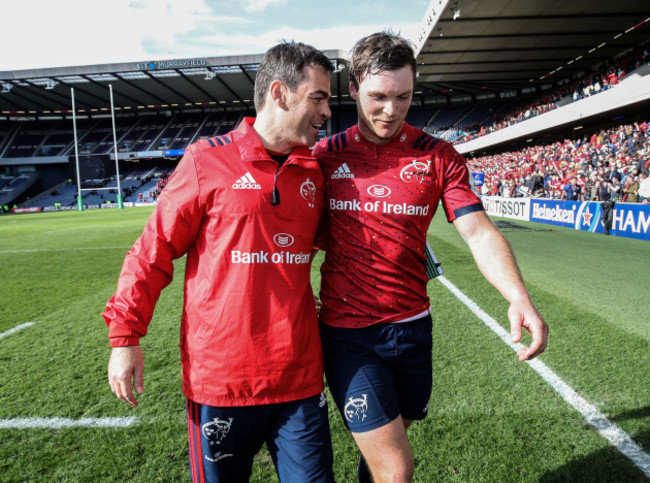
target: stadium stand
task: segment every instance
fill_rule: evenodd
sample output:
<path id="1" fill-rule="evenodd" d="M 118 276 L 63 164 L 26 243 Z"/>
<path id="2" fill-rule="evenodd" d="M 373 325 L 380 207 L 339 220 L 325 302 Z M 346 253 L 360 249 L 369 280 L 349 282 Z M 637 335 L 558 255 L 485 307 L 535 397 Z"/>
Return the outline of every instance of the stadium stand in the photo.
<path id="1" fill-rule="evenodd" d="M 647 6 L 598 4 L 581 0 L 545 12 L 545 23 L 536 22 L 544 3 L 505 0 L 495 3 L 483 3 L 478 7 L 463 6 L 461 18 L 454 18 L 452 10 L 428 11 L 423 20 L 423 33 L 416 42 L 418 74 L 414 103 L 407 121 L 451 142 L 471 159 L 485 159 L 505 153 L 527 153 L 531 146 L 548 146 L 546 137 L 574 138 L 572 130 L 579 128 L 552 117 L 552 112 L 607 91 L 648 67 L 648 23 Z M 185 149 L 197 139 L 223 134 L 236 127 L 244 116 L 253 114 L 252 91 L 259 56 L 243 56 L 234 63 L 232 58 L 193 59 L 158 72 L 146 63 L 0 73 L 3 86 L 0 98 L 0 188 L 3 202 L 34 207 L 75 206 L 77 196 L 74 135 L 68 94 L 61 89 L 77 86 L 77 146 L 79 157 L 104 157 L 104 172 L 81 176 L 84 192 L 84 202 L 94 205 L 116 199 L 117 191 L 114 168 L 108 167 L 115 151 L 110 110 L 107 104 L 107 82 L 115 83 L 117 148 L 123 198 L 127 202 L 152 202 Z M 332 118 L 328 132 L 342 130 L 356 122 L 355 108 L 347 90 L 347 66 L 336 71 L 332 81 Z M 603 131 L 642 121 L 647 111 L 647 93 L 641 90 L 635 107 L 610 106 L 608 118 L 591 113 L 588 129 Z M 525 120 L 548 120 L 533 134 L 519 135 L 514 129 Z M 341 66 L 346 54 L 339 51 L 327 51 L 331 59 Z M 510 36 L 513 50 L 505 49 L 496 33 Z M 42 85 L 50 78 L 58 87 L 44 93 Z M 525 47 L 534 27 L 537 47 Z M 516 6 L 520 15 L 510 16 L 503 13 Z M 640 163 L 643 149 L 636 148 L 636 161 Z M 508 181 L 522 176 L 502 173 Z M 594 18 L 608 19 L 595 25 Z M 553 45 L 563 45 L 561 53 Z M 452 27 L 463 36 L 447 30 Z M 613 122 L 615 116 L 626 121 Z"/>
<path id="2" fill-rule="evenodd" d="M 173 152 L 180 154 L 189 144 L 202 137 L 208 137 L 224 133 L 234 128 L 244 115 L 240 112 L 224 113 L 210 112 L 201 114 L 183 114 L 118 118 L 118 152 L 125 156 L 132 152 L 145 151 Z M 514 100 L 509 102 L 432 108 L 422 107 L 412 109 L 408 121 L 439 137 L 458 144 L 467 140 L 470 126 L 483 125 L 504 110 L 522 106 L 521 101 Z M 72 159 L 74 155 L 72 127 L 61 121 L 49 122 L 20 122 L 18 127 L 3 123 L 0 132 L 13 138 L 6 144 L 6 158 L 19 157 L 36 157 L 65 155 Z M 80 155 L 113 154 L 113 137 L 110 119 L 85 120 L 81 125 L 79 137 Z M 130 173 L 121 178 L 124 201 L 149 203 L 155 200 L 156 187 L 162 177 L 152 178 L 146 174 L 150 169 Z M 76 185 L 63 184 L 58 181 L 50 186 L 43 186 L 43 191 L 35 194 L 24 206 L 44 207 L 49 206 L 74 206 L 76 202 Z M 94 181 L 102 187 L 115 188 L 115 191 L 88 192 L 82 197 L 87 206 L 116 201 L 117 182 Z M 343 130 L 356 121 L 355 109 L 339 109 L 339 122 Z M 19 190 L 2 188 L 2 203 L 9 203 L 18 197 Z M 83 180 L 84 187 L 92 187 L 90 180 Z M 151 178 L 146 186 L 141 180 Z"/>
<path id="3" fill-rule="evenodd" d="M 24 174 L 14 177 L 5 177 L 1 178 L 0 186 L 0 206 L 11 203 L 36 183 L 40 178 L 40 173 L 33 173 L 31 174 Z"/>
<path id="4" fill-rule="evenodd" d="M 237 126 L 244 115 L 236 112 L 232 113 L 182 114 L 171 117 L 153 112 L 143 117 L 119 117 L 116 129 L 116 135 L 118 142 L 118 152 L 132 152 L 166 150 L 182 150 L 197 139 L 203 137 L 210 137 L 227 132 Z M 2 158 L 21 158 L 55 156 L 74 156 L 74 135 L 72 123 L 60 121 L 50 122 L 24 121 L 13 125 L 6 122 L 0 125 L 0 150 L 6 144 Z M 91 121 L 86 120 L 78 123 L 78 147 L 80 155 L 93 154 L 111 154 L 114 149 L 112 125 L 110 117 Z"/>
<path id="5" fill-rule="evenodd" d="M 175 167 L 165 167 L 151 166 L 146 168 L 135 170 L 120 177 L 120 183 L 125 202 L 134 202 L 153 203 Z M 78 187 L 73 180 L 66 180 L 41 193 L 22 205 L 31 207 L 76 206 L 77 202 Z M 114 176 L 109 178 L 91 179 L 82 180 L 82 188 L 107 188 L 107 190 L 88 191 L 81 194 L 86 205 L 97 205 L 117 202 L 117 181 Z M 0 178 L 4 182 L 5 178 Z"/>
<path id="6" fill-rule="evenodd" d="M 485 177 L 482 194 L 509 197 L 526 197 L 564 199 L 564 189 L 574 178 L 580 188 L 579 201 L 600 201 L 602 197 L 601 189 L 616 176 L 622 187 L 620 201 L 648 203 L 648 196 L 633 196 L 629 187 L 646 179 L 650 171 L 650 137 L 648 133 L 648 122 L 643 122 L 630 125 L 620 125 L 607 129 L 597 131 L 588 136 L 579 136 L 550 144 L 530 146 L 522 150 L 467 159 L 472 171 L 484 173 Z"/>
<path id="7" fill-rule="evenodd" d="M 454 127 L 462 127 L 463 131 L 457 130 L 457 135 L 453 137 L 454 143 L 461 143 L 518 123 L 572 102 L 604 92 L 618 85 L 626 75 L 639 71 L 650 63 L 650 51 L 647 42 L 620 57 L 612 59 L 601 66 L 594 72 L 590 72 L 570 83 L 560 85 L 553 90 L 538 97 L 532 102 L 509 110 L 505 112 L 495 113 L 489 122 L 465 123 L 464 127 L 458 123 L 454 123 Z"/>
<path id="8" fill-rule="evenodd" d="M 35 207 L 39 207 L 43 208 L 49 206 L 72 206 L 76 204 L 77 187 L 69 181 L 65 181 L 53 187 L 49 190 L 39 194 L 30 200 L 25 206 Z"/>

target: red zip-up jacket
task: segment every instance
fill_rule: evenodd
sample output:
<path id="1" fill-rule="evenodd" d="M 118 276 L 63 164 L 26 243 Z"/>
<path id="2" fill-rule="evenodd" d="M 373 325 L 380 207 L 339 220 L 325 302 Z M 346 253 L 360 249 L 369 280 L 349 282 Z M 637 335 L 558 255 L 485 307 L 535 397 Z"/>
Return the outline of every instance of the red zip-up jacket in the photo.
<path id="1" fill-rule="evenodd" d="M 254 119 L 246 118 L 237 129 L 223 136 L 201 140 L 189 147 L 159 198 L 157 206 L 140 236 L 126 256 L 115 293 L 108 302 L 103 316 L 108 326 L 111 346 L 137 345 L 146 332 L 161 290 L 172 281 L 173 260 L 187 253 L 180 345 L 183 374 L 183 393 L 194 402 L 214 406 L 248 406 L 297 400 L 315 395 L 323 390 L 323 370 L 317 316 L 310 283 L 310 256 L 316 231 L 324 206 L 323 176 L 317 163 L 307 148 L 295 148 L 281 167 L 269 157 L 252 126 Z M 275 185 L 281 202 L 273 206 L 271 196 Z"/>

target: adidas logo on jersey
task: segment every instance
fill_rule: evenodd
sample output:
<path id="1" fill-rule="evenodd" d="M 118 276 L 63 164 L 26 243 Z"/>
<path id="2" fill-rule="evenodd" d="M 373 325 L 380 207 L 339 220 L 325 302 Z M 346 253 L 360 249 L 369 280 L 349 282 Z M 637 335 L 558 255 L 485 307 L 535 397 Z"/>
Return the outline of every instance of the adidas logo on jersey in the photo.
<path id="1" fill-rule="evenodd" d="M 335 179 L 354 178 L 354 175 L 350 170 L 347 164 L 348 163 L 343 163 L 340 167 L 335 170 L 331 176 L 331 179 Z"/>
<path id="2" fill-rule="evenodd" d="M 247 173 L 234 183 L 233 182 L 232 189 L 255 189 L 262 190 L 261 185 L 257 183 L 250 173 L 251 172 L 247 172 Z"/>

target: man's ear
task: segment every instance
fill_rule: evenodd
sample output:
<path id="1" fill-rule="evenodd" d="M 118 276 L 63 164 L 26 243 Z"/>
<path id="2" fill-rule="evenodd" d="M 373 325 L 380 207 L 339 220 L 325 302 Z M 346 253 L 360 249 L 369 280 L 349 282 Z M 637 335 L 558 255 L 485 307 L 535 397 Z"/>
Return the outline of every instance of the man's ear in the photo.
<path id="1" fill-rule="evenodd" d="M 272 101 L 277 105 L 284 110 L 287 110 L 287 89 L 284 83 L 278 80 L 274 80 L 269 87 L 269 91 Z"/>
<path id="2" fill-rule="evenodd" d="M 349 93 L 351 98 L 356 101 L 358 98 L 358 92 L 357 88 L 352 80 L 350 80 L 349 83 Z"/>

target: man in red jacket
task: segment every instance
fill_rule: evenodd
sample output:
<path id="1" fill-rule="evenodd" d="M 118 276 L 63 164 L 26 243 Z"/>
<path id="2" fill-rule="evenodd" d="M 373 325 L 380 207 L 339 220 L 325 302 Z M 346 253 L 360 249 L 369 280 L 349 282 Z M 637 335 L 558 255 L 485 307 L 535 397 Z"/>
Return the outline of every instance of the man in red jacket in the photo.
<path id="1" fill-rule="evenodd" d="M 426 286 L 425 257 L 426 233 L 439 203 L 469 247 L 482 273 L 511 304 L 508 313 L 513 341 L 520 341 L 522 329 L 532 334 L 532 343 L 518 352 L 519 360 L 528 360 L 540 354 L 546 346 L 547 326 L 529 298 L 510 246 L 485 213 L 480 199 L 472 190 L 465 160 L 450 144 L 429 135 L 405 122 L 414 91 L 416 63 L 411 45 L 399 36 L 378 32 L 359 41 L 352 50 L 350 65 L 350 94 L 357 104 L 358 124 L 319 143 L 313 151 L 325 171 L 328 237 L 324 247 L 326 255 L 322 268 L 320 321 L 326 372 L 329 389 L 368 466 L 375 482 L 407 482 L 413 478 L 413 457 L 407 434 L 409 424 L 426 416 L 432 385 L 432 322 Z M 364 463 L 360 464 L 359 481 L 368 481 Z"/>
<path id="2" fill-rule="evenodd" d="M 173 280 L 173 260 L 187 254 L 180 344 L 184 391 L 186 395 L 191 475 L 193 481 L 248 481 L 254 456 L 266 442 L 281 482 L 333 482 L 331 445 L 323 387 L 323 365 L 317 315 L 310 283 L 310 264 L 314 238 L 324 205 L 324 185 L 321 170 L 307 147 L 315 144 L 321 126 L 331 114 L 329 107 L 331 63 L 322 52 L 300 43 L 282 43 L 269 50 L 259 66 L 255 83 L 256 119 L 245 118 L 237 129 L 225 135 L 200 140 L 189 147 L 158 200 L 158 204 L 140 236 L 126 256 L 116 290 L 103 313 L 113 350 L 108 365 L 109 384 L 116 396 L 134 407 L 138 404 L 132 390 L 143 392 L 143 359 L 138 340 L 145 335 L 161 290 Z"/>

